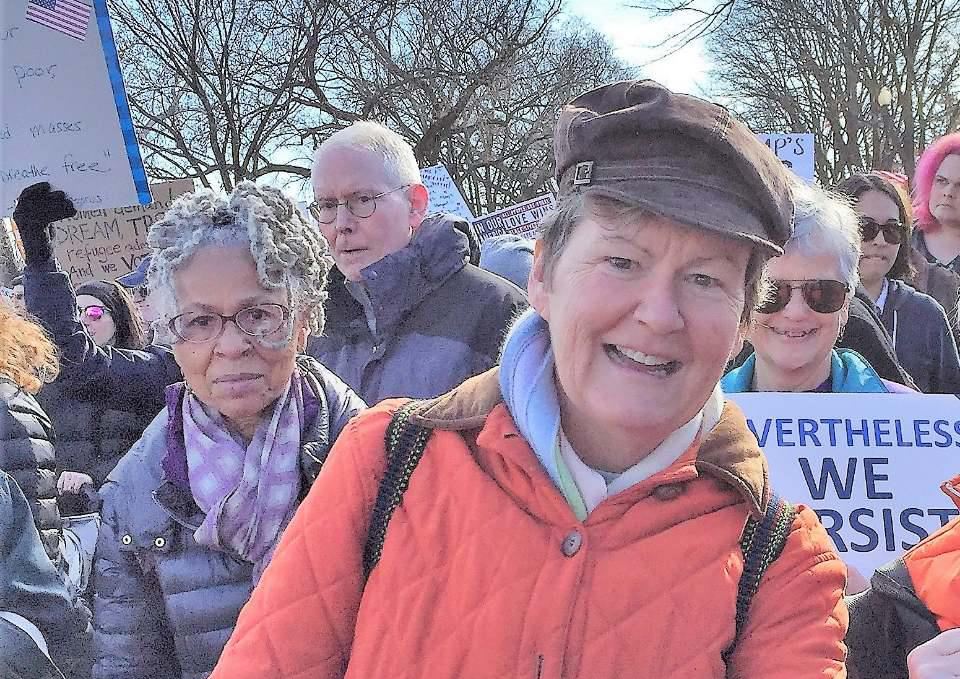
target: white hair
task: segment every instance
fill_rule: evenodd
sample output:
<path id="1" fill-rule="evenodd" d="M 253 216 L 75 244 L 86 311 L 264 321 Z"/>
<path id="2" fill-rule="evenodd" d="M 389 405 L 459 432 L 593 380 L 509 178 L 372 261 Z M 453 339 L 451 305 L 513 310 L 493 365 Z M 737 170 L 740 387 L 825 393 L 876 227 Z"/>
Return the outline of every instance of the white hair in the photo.
<path id="1" fill-rule="evenodd" d="M 830 193 L 819 187 L 797 181 L 794 186 L 795 222 L 793 233 L 784 247 L 785 254 L 795 253 L 812 256 L 823 255 L 835 257 L 842 280 L 851 287 L 848 295 L 852 296 L 859 282 L 858 268 L 862 242 L 857 215 L 845 198 L 839 195 Z"/>
<path id="2" fill-rule="evenodd" d="M 282 289 L 287 291 L 292 314 L 287 327 L 288 342 L 296 314 L 306 313 L 308 327 L 314 335 L 323 330 L 326 279 L 331 264 L 326 241 L 316 228 L 302 215 L 295 203 L 280 190 L 269 186 L 259 187 L 249 181 L 241 181 L 230 195 L 204 188 L 176 199 L 160 221 L 153 224 L 148 234 L 152 255 L 148 277 L 153 301 L 161 321 L 169 321 L 180 309 L 175 286 L 175 273 L 187 265 L 194 253 L 203 248 L 237 244 L 248 247 L 255 263 L 260 284 L 267 290 Z M 155 324 L 160 341 L 175 342 L 163 322 Z"/>
<path id="3" fill-rule="evenodd" d="M 333 147 L 344 147 L 371 151 L 383 157 L 385 171 L 398 184 L 422 184 L 422 179 L 412 146 L 399 135 L 376 121 L 358 121 L 328 137 L 318 148 L 315 155 L 314 168 L 323 151 Z"/>

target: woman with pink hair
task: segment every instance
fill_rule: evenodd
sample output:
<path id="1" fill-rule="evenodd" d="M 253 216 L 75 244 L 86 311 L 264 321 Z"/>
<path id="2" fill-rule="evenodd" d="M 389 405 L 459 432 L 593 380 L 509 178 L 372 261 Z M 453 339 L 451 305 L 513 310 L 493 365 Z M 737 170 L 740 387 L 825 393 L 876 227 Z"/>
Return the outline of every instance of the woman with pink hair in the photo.
<path id="1" fill-rule="evenodd" d="M 918 163 L 914 179 L 914 192 L 913 209 L 916 225 L 912 242 L 914 251 L 912 262 L 917 269 L 916 288 L 934 297 L 945 308 L 956 338 L 958 334 L 957 301 L 960 290 L 960 131 L 936 139 L 923 153 Z"/>

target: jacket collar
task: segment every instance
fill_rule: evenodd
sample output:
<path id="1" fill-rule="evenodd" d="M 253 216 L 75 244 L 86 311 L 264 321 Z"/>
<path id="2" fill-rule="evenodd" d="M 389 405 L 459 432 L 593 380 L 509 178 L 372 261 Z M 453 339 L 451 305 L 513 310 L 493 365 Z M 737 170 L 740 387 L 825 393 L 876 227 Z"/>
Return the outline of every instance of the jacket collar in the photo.
<path id="1" fill-rule="evenodd" d="M 168 416 L 164 442 L 167 451 L 161 461 L 161 481 L 152 494 L 156 502 L 172 518 L 181 524 L 194 530 L 199 527 L 196 518 L 200 511 L 193 498 L 190 488 L 183 428 L 182 408 L 186 389 L 185 382 L 168 386 L 165 393 Z M 329 423 L 328 410 L 319 372 L 319 363 L 310 356 L 297 356 L 297 368 L 304 379 L 303 399 L 304 403 L 304 429 L 301 439 L 300 465 L 302 473 L 308 482 L 303 489 L 304 494 L 316 478 L 329 450 Z"/>
<path id="2" fill-rule="evenodd" d="M 697 470 L 710 475 L 730 485 L 741 494 L 755 515 L 762 517 L 770 497 L 769 478 L 765 459 L 738 406 L 728 401 L 725 405 L 719 422 L 700 444 L 695 463 Z M 452 431 L 476 430 L 483 427 L 489 415 L 502 400 L 499 383 L 499 368 L 495 368 L 469 379 L 451 392 L 427 401 L 411 418 L 411 422 L 433 429 Z"/>
<path id="3" fill-rule="evenodd" d="M 375 317 L 375 326 L 379 334 L 387 334 L 417 306 L 466 265 L 469 249 L 466 236 L 454 227 L 452 217 L 445 215 L 437 215 L 424 220 L 408 246 L 383 258 L 362 270 L 363 285 L 370 302 L 370 311 Z M 339 330 L 349 328 L 362 335 L 368 327 L 363 308 L 346 287 L 343 274 L 335 268 L 331 273 L 328 289 L 330 295 L 327 324 Z"/>

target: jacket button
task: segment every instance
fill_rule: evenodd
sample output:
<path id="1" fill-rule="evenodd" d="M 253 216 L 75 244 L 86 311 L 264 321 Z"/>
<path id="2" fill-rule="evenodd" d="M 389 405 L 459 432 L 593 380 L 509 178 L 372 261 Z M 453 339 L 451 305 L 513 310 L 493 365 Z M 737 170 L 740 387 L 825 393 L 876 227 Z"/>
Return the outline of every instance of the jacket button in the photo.
<path id="1" fill-rule="evenodd" d="M 571 557 L 577 554 L 582 544 L 582 537 L 579 531 L 573 529 L 565 538 L 562 544 L 562 551 L 565 556 Z"/>
<path id="2" fill-rule="evenodd" d="M 154 539 L 154 544 L 156 548 L 161 549 L 165 546 L 166 542 L 164 537 L 158 537 Z"/>
<path id="3" fill-rule="evenodd" d="M 684 492 L 684 486 L 680 483 L 672 483 L 659 486 L 653 490 L 653 494 L 656 499 L 663 501 L 668 501 L 674 499 Z"/>
<path id="4" fill-rule="evenodd" d="M 128 534 L 126 534 L 121 537 L 121 543 L 124 545 L 130 545 L 132 542 L 132 536 Z"/>

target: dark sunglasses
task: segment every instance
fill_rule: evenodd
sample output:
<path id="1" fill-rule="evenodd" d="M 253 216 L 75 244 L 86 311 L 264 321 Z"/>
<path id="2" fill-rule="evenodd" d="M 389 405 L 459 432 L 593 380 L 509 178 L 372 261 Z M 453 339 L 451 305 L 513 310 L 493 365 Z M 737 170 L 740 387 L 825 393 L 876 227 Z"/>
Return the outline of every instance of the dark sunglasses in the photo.
<path id="1" fill-rule="evenodd" d="M 105 314 L 109 313 L 109 309 L 100 305 L 91 305 L 80 309 L 81 314 L 89 319 L 89 320 L 96 321 L 100 320 Z"/>
<path id="2" fill-rule="evenodd" d="M 785 308 L 790 301 L 794 289 L 799 289 L 807 306 L 815 312 L 824 314 L 833 313 L 841 309 L 844 305 L 849 288 L 847 284 L 834 280 L 805 280 L 799 281 L 773 280 L 771 295 L 755 309 L 760 313 L 767 314 L 779 312 Z"/>
<path id="3" fill-rule="evenodd" d="M 875 239 L 878 233 L 882 230 L 885 242 L 889 244 L 899 244 L 903 241 L 904 233 L 903 226 L 901 222 L 894 220 L 881 224 L 871 218 L 865 217 L 859 217 L 859 225 L 863 241 L 871 241 Z"/>

